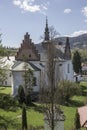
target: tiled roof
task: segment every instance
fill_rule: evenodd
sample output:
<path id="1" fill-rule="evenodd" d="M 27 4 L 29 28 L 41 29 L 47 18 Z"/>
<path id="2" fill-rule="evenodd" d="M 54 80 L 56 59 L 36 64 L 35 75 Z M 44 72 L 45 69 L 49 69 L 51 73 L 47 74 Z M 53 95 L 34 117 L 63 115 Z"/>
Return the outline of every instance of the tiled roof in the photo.
<path id="1" fill-rule="evenodd" d="M 12 71 L 24 71 L 25 69 L 24 70 L 25 62 L 21 61 L 16 61 L 12 68 Z M 28 68 L 32 70 L 32 71 L 36 70 L 34 71 L 40 71 L 40 69 L 38 68 L 33 64 L 29 62 L 26 63 L 26 64 Z"/>
<path id="2" fill-rule="evenodd" d="M 57 48 L 55 44 L 55 49 L 56 57 L 61 57 L 59 58 L 64 59 L 64 53 L 62 52 L 60 48 L 59 49 L 57 45 Z M 40 44 L 35 44 L 36 48 L 38 51 L 38 53 L 46 53 L 46 49 L 43 47 L 42 43 L 38 43 Z"/>
<path id="3" fill-rule="evenodd" d="M 82 106 L 84 107 L 79 107 L 78 110 L 78 112 L 80 116 L 80 121 L 81 127 L 87 127 L 87 106 Z"/>

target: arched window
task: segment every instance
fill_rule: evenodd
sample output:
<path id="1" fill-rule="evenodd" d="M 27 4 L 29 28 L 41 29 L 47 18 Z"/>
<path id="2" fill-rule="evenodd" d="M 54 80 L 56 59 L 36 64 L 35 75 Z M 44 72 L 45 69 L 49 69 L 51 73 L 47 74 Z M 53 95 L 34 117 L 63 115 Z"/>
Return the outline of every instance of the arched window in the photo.
<path id="1" fill-rule="evenodd" d="M 67 72 L 70 73 L 70 65 L 68 63 Z"/>

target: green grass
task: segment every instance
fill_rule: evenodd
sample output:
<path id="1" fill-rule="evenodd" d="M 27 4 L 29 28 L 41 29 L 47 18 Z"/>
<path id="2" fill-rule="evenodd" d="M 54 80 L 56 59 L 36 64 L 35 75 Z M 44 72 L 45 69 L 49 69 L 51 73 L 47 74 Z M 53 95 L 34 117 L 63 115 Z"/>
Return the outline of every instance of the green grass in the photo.
<path id="1" fill-rule="evenodd" d="M 65 121 L 64 126 L 65 126 L 65 130 L 69 130 L 74 127 L 74 122 L 76 110 L 76 107 L 72 107 L 62 106 L 61 108 L 63 109 L 65 117 Z"/>
<path id="2" fill-rule="evenodd" d="M 0 93 L 7 94 L 11 94 L 11 87 L 0 87 Z"/>
<path id="3" fill-rule="evenodd" d="M 80 86 L 84 86 L 87 87 L 87 82 L 80 82 Z"/>
<path id="4" fill-rule="evenodd" d="M 15 126 L 18 125 L 16 126 L 21 126 L 21 120 L 22 108 L 17 105 L 19 105 L 17 101 L 15 100 L 13 103 L 13 98 L 9 95 L 11 95 L 11 88 L 9 87 L 0 87 L 0 123 L 4 123 L 4 125 L 8 126 L 8 129 L 11 130 L 15 130 Z M 39 105 L 35 106 L 37 105 L 31 107 L 29 107 L 31 108 L 27 107 L 27 119 L 28 125 L 37 126 L 43 126 L 44 124 L 44 117 L 40 109 L 40 106 Z"/>
<path id="5" fill-rule="evenodd" d="M 86 96 L 73 96 L 72 99 L 73 101 L 82 102 L 82 104 L 85 100 Z"/>
<path id="6" fill-rule="evenodd" d="M 27 114 L 29 124 L 33 126 L 42 126 L 44 123 L 44 119 L 43 121 L 44 117 L 43 114 L 37 111 L 36 111 L 32 108 L 30 109 L 28 109 Z"/>
<path id="7" fill-rule="evenodd" d="M 87 91 L 87 82 L 81 82 L 80 84 L 82 87 L 82 91 L 86 93 L 86 94 L 86 95 L 73 96 L 72 99 L 72 104 L 71 102 L 70 106 L 61 106 L 61 108 L 64 112 L 65 118 L 66 116 L 64 124 L 65 128 L 65 130 L 69 130 L 74 127 L 74 121 L 75 117 L 76 109 L 81 106 L 84 105 L 84 100 L 86 99 Z M 2 109 L 0 106 L 0 122 L 3 121 L 1 122 L 5 122 L 4 123 L 9 125 L 9 130 L 15 130 L 15 126 L 18 125 L 22 124 L 21 123 L 21 115 L 22 111 L 20 107 L 19 107 L 17 102 L 16 102 L 9 106 L 9 105 L 9 103 L 11 99 L 9 99 L 7 104 L 7 99 L 5 103 L 7 105 L 10 107 Z M 28 125 L 37 126 L 43 126 L 44 124 L 44 116 L 42 112 L 39 110 L 41 110 L 41 106 L 37 105 L 35 106 L 33 106 L 29 108 L 28 106 L 27 111 L 27 117 Z M 2 98 L 3 93 L 5 97 L 7 94 L 11 94 L 11 88 L 9 87 L 0 87 L 0 93 L 1 97 L 0 98 Z M 14 126 L 14 128 L 11 127 Z M 4 101 L 2 102 L 4 103 Z"/>
<path id="8" fill-rule="evenodd" d="M 0 109 L 0 117 L 4 117 L 3 121 L 4 121 L 5 124 L 8 124 L 8 127 L 9 129 L 13 127 L 15 128 L 15 125 L 21 125 L 21 115 L 22 111 L 21 108 L 19 108 L 15 111 L 17 112 L 10 111 L 6 111 L 2 109 Z M 43 118 L 44 118 L 42 113 L 39 112 L 34 110 L 33 108 L 29 108 L 31 109 L 27 109 L 27 119 L 28 125 L 37 126 L 42 126 L 44 123 Z M 1 122 L 1 118 L 0 120 Z"/>

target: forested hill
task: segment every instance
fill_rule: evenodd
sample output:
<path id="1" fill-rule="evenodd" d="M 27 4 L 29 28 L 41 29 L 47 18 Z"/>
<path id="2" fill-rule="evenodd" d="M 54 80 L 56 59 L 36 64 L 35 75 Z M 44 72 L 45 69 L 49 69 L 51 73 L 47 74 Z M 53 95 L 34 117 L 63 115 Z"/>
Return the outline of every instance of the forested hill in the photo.
<path id="1" fill-rule="evenodd" d="M 69 37 L 69 41 L 70 41 L 71 48 L 87 48 L 87 34 L 83 34 L 81 35 L 80 35 L 76 37 Z M 66 37 L 58 37 L 60 38 L 56 38 L 55 40 L 57 44 L 64 44 L 66 40 Z"/>

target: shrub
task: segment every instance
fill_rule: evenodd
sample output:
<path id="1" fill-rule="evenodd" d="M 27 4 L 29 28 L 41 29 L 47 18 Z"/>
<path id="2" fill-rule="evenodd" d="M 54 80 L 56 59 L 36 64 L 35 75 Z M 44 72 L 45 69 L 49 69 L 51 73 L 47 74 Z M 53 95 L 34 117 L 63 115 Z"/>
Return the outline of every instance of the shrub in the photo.
<path id="1" fill-rule="evenodd" d="M 71 97 L 75 95 L 75 94 L 79 94 L 80 93 L 80 89 L 79 84 L 69 81 L 65 80 L 61 81 L 60 82 L 58 85 L 57 92 L 58 101 L 59 103 L 63 103 L 63 104 L 69 101 Z"/>
<path id="2" fill-rule="evenodd" d="M 25 102 L 25 96 L 24 89 L 22 85 L 20 85 L 18 89 L 18 100 L 20 104 L 26 103 Z"/>

